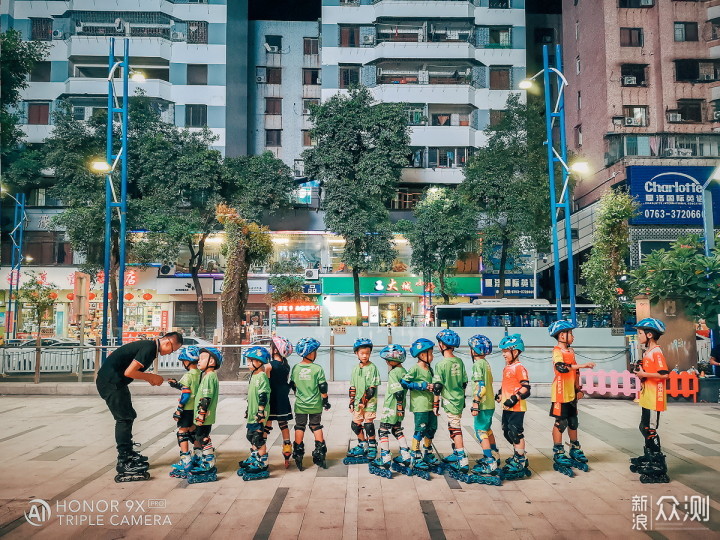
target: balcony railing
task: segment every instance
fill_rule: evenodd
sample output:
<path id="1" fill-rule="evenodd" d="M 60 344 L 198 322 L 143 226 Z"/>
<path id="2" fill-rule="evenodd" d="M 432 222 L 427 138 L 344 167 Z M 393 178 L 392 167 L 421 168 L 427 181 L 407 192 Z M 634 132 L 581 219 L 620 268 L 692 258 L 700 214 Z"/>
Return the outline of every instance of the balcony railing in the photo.
<path id="1" fill-rule="evenodd" d="M 609 166 L 627 157 L 676 159 L 681 158 L 720 158 L 720 134 L 687 135 L 665 134 L 640 134 L 636 135 L 610 134 L 605 137 L 608 150 L 605 155 L 605 165 Z"/>

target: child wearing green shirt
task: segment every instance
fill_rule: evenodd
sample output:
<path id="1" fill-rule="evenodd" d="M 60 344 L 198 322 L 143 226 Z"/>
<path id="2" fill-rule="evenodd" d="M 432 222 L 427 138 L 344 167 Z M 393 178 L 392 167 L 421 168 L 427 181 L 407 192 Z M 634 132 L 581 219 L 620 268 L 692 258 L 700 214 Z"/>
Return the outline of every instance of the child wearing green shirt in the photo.
<path id="1" fill-rule="evenodd" d="M 195 431 L 196 443 L 202 447 L 202 459 L 192 468 L 188 477 L 188 483 L 196 483 L 213 481 L 217 480 L 214 450 L 210 436 L 212 425 L 215 421 L 217 405 L 219 397 L 219 381 L 215 371 L 222 365 L 223 357 L 219 349 L 212 347 L 200 349 L 198 367 L 202 373 L 195 403 Z"/>
<path id="2" fill-rule="evenodd" d="M 374 422 L 376 418 L 377 404 L 377 388 L 380 383 L 380 376 L 377 368 L 370 360 L 373 345 L 371 340 L 366 338 L 358 338 L 352 348 L 360 363 L 354 367 L 351 376 L 349 392 L 350 403 L 349 408 L 352 414 L 351 429 L 358 439 L 358 445 L 348 451 L 347 455 L 343 462 L 345 464 L 367 463 L 375 459 L 377 455 L 377 443 Z"/>
<path id="3" fill-rule="evenodd" d="M 251 454 L 249 460 L 241 462 L 237 474 L 242 477 L 245 481 L 268 478 L 269 474 L 267 448 L 264 433 L 264 428 L 270 413 L 269 402 L 271 391 L 269 380 L 264 367 L 271 361 L 270 353 L 263 347 L 255 346 L 247 349 L 244 353 L 244 357 L 252 370 L 248 388 L 247 431 L 247 438 L 251 445 Z"/>
<path id="4" fill-rule="evenodd" d="M 468 381 L 467 374 L 461 360 L 455 356 L 454 351 L 460 344 L 460 336 L 451 329 L 447 328 L 440 331 L 436 337 L 443 359 L 437 364 L 433 378 L 434 408 L 435 415 L 439 415 L 440 397 L 448 419 L 448 428 L 453 447 L 453 454 L 442 460 L 458 471 L 464 473 L 468 472 L 468 459 L 464 449 L 461 421 L 462 414 L 465 404 L 465 391 Z"/>
<path id="5" fill-rule="evenodd" d="M 189 443 L 194 440 L 194 431 L 195 427 L 193 423 L 195 404 L 195 399 L 200 381 L 201 373 L 197 366 L 199 359 L 199 348 L 195 346 L 184 347 L 180 352 L 179 359 L 188 372 L 178 381 L 172 378 L 168 379 L 169 385 L 181 391 L 177 408 L 173 415 L 173 419 L 178 423 L 177 439 L 180 450 L 180 460 L 171 466 L 170 477 L 186 478 L 193 464 Z"/>
<path id="6" fill-rule="evenodd" d="M 295 347 L 295 351 L 303 360 L 299 363 L 292 367 L 290 378 L 290 387 L 294 391 L 296 398 L 294 409 L 295 415 L 295 440 L 293 444 L 293 457 L 299 470 L 303 470 L 302 461 L 304 454 L 304 433 L 308 423 L 315 439 L 315 448 L 312 454 L 313 462 L 320 467 L 327 468 L 325 460 L 327 449 L 322 429 L 321 420 L 323 410 L 329 410 L 331 406 L 328 400 L 328 386 L 324 371 L 322 367 L 314 363 L 321 342 L 313 338 L 302 338 Z"/>

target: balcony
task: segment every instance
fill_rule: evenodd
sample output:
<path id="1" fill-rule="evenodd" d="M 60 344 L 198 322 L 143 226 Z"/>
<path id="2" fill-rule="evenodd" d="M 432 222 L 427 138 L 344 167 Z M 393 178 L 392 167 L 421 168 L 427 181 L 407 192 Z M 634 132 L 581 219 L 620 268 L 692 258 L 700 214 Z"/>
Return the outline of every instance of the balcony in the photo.
<path id="1" fill-rule="evenodd" d="M 720 157 L 720 134 L 687 135 L 673 134 L 645 134 L 631 135 L 609 134 L 605 136 L 607 151 L 605 155 L 605 165 L 609 166 L 625 158 L 678 159 L 698 158 L 713 159 Z"/>

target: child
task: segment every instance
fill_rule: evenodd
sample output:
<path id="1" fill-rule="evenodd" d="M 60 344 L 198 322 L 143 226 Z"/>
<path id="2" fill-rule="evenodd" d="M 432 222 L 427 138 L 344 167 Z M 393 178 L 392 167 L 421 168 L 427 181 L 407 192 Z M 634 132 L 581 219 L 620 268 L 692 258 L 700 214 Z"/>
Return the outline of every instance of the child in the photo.
<path id="1" fill-rule="evenodd" d="M 472 378 L 474 383 L 473 392 L 473 404 L 471 408 L 471 413 L 474 418 L 474 429 L 475 435 L 483 451 L 483 457 L 478 460 L 472 471 L 473 475 L 483 478 L 479 483 L 486 483 L 500 485 L 501 479 L 497 470 L 498 464 L 496 440 L 491 428 L 495 405 L 493 390 L 493 377 L 490 365 L 485 357 L 493 352 L 492 343 L 485 335 L 476 335 L 467 340 L 473 361 Z"/>
<path id="2" fill-rule="evenodd" d="M 219 382 L 215 370 L 221 368 L 223 357 L 219 349 L 212 347 L 200 349 L 198 368 L 202 373 L 195 402 L 195 440 L 196 448 L 202 448 L 202 459 L 191 469 L 188 479 L 188 483 L 195 483 L 217 481 L 217 469 L 215 465 L 215 457 L 210 435 L 211 428 L 215 421 L 216 411 L 219 395 Z"/>
<path id="3" fill-rule="evenodd" d="M 244 357 L 252 371 L 248 389 L 248 409 L 247 438 L 251 445 L 251 454 L 249 459 L 241 463 L 237 473 L 245 481 L 269 477 L 267 461 L 267 450 L 264 427 L 271 410 L 268 403 L 271 395 L 271 389 L 269 380 L 264 367 L 271 361 L 270 353 L 264 347 L 254 346 L 247 349 L 244 353 Z"/>
<path id="4" fill-rule="evenodd" d="M 428 479 L 431 468 L 437 472 L 441 464 L 432 450 L 432 442 L 437 429 L 437 418 L 433 411 L 432 379 L 434 374 L 430 365 L 433 359 L 433 342 L 424 338 L 420 338 L 411 345 L 410 354 L 419 361 L 409 369 L 401 381 L 402 388 L 410 391 L 410 409 L 414 414 L 414 430 L 410 466 L 409 470 L 396 462 L 397 469 L 405 474 L 412 474 Z M 420 453 L 420 445 L 423 441 L 425 456 Z"/>
<path id="5" fill-rule="evenodd" d="M 443 408 L 447 415 L 450 438 L 453 444 L 453 453 L 442 460 L 460 473 L 468 473 L 468 459 L 464 449 L 461 420 L 465 404 L 465 390 L 468 380 L 465 368 L 461 360 L 454 355 L 454 349 L 460 345 L 460 336 L 451 329 L 447 328 L 440 331 L 436 337 L 443 359 L 437 364 L 433 378 L 434 408 L 435 415 L 439 415 L 440 397 L 442 395 Z"/>
<path id="6" fill-rule="evenodd" d="M 550 412 L 550 416 L 556 419 L 552 430 L 554 459 L 553 468 L 558 471 L 571 477 L 574 475 L 570 467 L 574 467 L 587 471 L 587 460 L 578 441 L 577 431 L 579 423 L 578 419 L 577 400 L 581 397 L 578 370 L 587 368 L 592 369 L 596 365 L 591 362 L 580 365 L 576 363 L 574 350 L 570 347 L 574 341 L 573 330 L 576 326 L 573 322 L 566 320 L 559 320 L 552 323 L 548 329 L 549 334 L 558 341 L 558 345 L 553 349 L 553 363 L 555 375 L 552 385 L 551 394 L 552 400 Z M 568 429 L 571 447 L 569 458 L 565 453 L 562 440 L 564 429 Z"/>
<path id="7" fill-rule="evenodd" d="M 288 383 L 290 368 L 287 358 L 293 353 L 293 345 L 288 339 L 278 336 L 273 336 L 271 345 L 272 359 L 270 363 L 270 407 L 271 413 L 265 426 L 265 439 L 272 429 L 272 422 L 276 421 L 283 437 L 282 453 L 285 460 L 285 467 L 289 468 L 289 462 L 292 452 L 288 423 L 292 418 L 292 411 L 289 397 L 290 387 Z"/>
<path id="8" fill-rule="evenodd" d="M 410 455 L 408 445 L 402 429 L 402 420 L 404 416 L 406 392 L 402 386 L 401 381 L 407 372 L 401 365 L 406 358 L 406 351 L 402 346 L 394 344 L 384 347 L 380 352 L 380 357 L 386 361 L 389 369 L 387 387 L 379 429 L 381 455 L 370 463 L 370 473 L 389 478 L 393 475 L 389 471 L 391 464 L 391 457 L 389 441 L 389 436 L 391 432 L 398 441 L 400 448 L 400 455 L 396 458 L 397 462 L 408 468 L 410 461 Z"/>
<path id="9" fill-rule="evenodd" d="M 200 381 L 201 373 L 197 366 L 199 359 L 199 348 L 195 346 L 188 346 L 180 351 L 179 358 L 187 372 L 179 382 L 175 379 L 168 379 L 169 385 L 181 391 L 176 411 L 173 415 L 173 419 L 178 423 L 177 439 L 180 450 L 180 460 L 171 466 L 170 477 L 186 478 L 193 464 L 189 443 L 194 441 L 194 431 L 195 427 L 193 423 L 196 395 Z"/>
<path id="10" fill-rule="evenodd" d="M 640 430 L 645 440 L 644 447 L 644 456 L 631 459 L 631 472 L 639 472 L 641 483 L 665 483 L 669 482 L 665 457 L 661 450 L 660 441 L 657 432 L 661 412 L 666 410 L 667 398 L 665 384 L 665 380 L 669 378 L 669 370 L 662 351 L 657 342 L 666 330 L 664 323 L 658 319 L 650 318 L 645 318 L 636 325 L 638 340 L 644 349 L 643 357 L 635 369 L 635 374 L 639 377 L 642 384 L 640 394 L 641 417 Z"/>
<path id="11" fill-rule="evenodd" d="M 503 478 L 516 479 L 531 475 L 525 453 L 525 444 L 523 430 L 524 416 L 527 409 L 526 400 L 530 395 L 530 388 L 528 372 L 520 362 L 520 355 L 525 349 L 524 343 L 520 334 L 514 334 L 505 337 L 500 341 L 499 345 L 506 363 L 503 373 L 501 391 L 496 395 L 495 400 L 503 404 L 502 427 L 506 440 L 514 446 L 514 455 L 506 460 L 506 464 L 503 468 Z"/>
<path id="12" fill-rule="evenodd" d="M 358 439 L 358 445 L 348 451 L 344 464 L 352 464 L 367 463 L 377 458 L 377 443 L 374 423 L 377 407 L 377 388 L 380 383 L 380 378 L 378 369 L 370 360 L 373 345 L 371 340 L 366 338 L 358 338 L 353 345 L 353 350 L 359 361 L 352 371 L 349 392 L 349 409 L 352 414 L 351 429 Z"/>
<path id="13" fill-rule="evenodd" d="M 314 362 L 320 342 L 313 338 L 303 338 L 296 343 L 295 351 L 303 360 L 299 363 L 292 367 L 290 378 L 290 387 L 296 394 L 295 409 L 295 438 L 292 455 L 299 469 L 303 471 L 302 462 L 304 454 L 304 433 L 308 422 L 315 439 L 315 448 L 312 453 L 313 463 L 327 469 L 325 458 L 327 451 L 321 424 L 322 410 L 329 410 L 331 406 L 328 400 L 328 386 L 323 368 Z"/>

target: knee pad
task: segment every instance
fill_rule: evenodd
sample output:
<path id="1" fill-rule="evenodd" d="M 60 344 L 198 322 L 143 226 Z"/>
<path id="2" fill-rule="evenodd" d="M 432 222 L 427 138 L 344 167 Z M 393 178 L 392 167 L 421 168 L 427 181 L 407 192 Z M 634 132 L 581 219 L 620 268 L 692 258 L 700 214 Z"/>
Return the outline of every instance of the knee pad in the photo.
<path id="1" fill-rule="evenodd" d="M 476 430 L 476 437 L 479 442 L 481 442 L 484 440 L 489 438 L 490 431 L 478 430 Z"/>
<path id="2" fill-rule="evenodd" d="M 390 432 L 391 431 L 386 428 L 381 426 L 378 431 L 378 435 L 380 439 L 387 438 L 389 438 Z"/>
<path id="3" fill-rule="evenodd" d="M 404 436 L 403 428 L 400 426 L 393 426 L 391 430 L 393 436 L 397 439 L 398 439 Z"/>
<path id="4" fill-rule="evenodd" d="M 374 438 L 376 433 L 375 427 L 374 423 L 369 422 L 371 423 L 364 423 L 364 430 L 366 435 L 370 438 Z"/>
<path id="5" fill-rule="evenodd" d="M 268 435 L 271 433 L 272 429 L 273 429 L 271 424 L 268 422 L 267 422 L 264 427 L 263 430 L 264 433 Z"/>
<path id="6" fill-rule="evenodd" d="M 555 426 L 561 434 L 562 433 L 568 428 L 569 422 L 567 418 L 556 418 L 555 422 Z"/>
<path id="7" fill-rule="evenodd" d="M 323 429 L 323 425 L 321 424 L 310 424 L 310 430 L 313 432 L 319 431 L 319 430 Z"/>
<path id="8" fill-rule="evenodd" d="M 278 426 L 280 430 L 283 430 L 288 429 L 288 422 L 285 420 L 281 420 L 283 421 L 278 421 Z"/>
<path id="9" fill-rule="evenodd" d="M 568 425 L 569 429 L 573 430 L 577 430 L 579 426 L 579 420 L 577 416 L 573 416 L 568 419 Z"/>
<path id="10" fill-rule="evenodd" d="M 434 439 L 437 430 L 434 428 L 426 428 L 424 432 L 424 437 L 431 440 Z"/>
<path id="11" fill-rule="evenodd" d="M 304 432 L 307 426 L 307 423 L 308 419 L 307 415 L 297 415 L 296 417 L 295 426 L 295 430 L 298 431 Z"/>
<path id="12" fill-rule="evenodd" d="M 356 423 L 353 421 L 351 421 L 351 429 L 356 436 L 360 434 L 362 430 L 362 426 L 360 424 Z"/>
<path id="13" fill-rule="evenodd" d="M 263 434 L 263 430 L 259 429 L 258 430 L 248 431 L 247 434 L 247 439 L 253 447 L 258 448 L 262 447 L 266 443 Z"/>
<path id="14" fill-rule="evenodd" d="M 176 433 L 178 444 L 179 445 L 180 445 L 184 442 L 193 443 L 194 441 L 194 437 L 192 432 L 185 431 L 185 432 L 178 431 Z"/>
<path id="15" fill-rule="evenodd" d="M 212 448 L 212 444 L 210 436 L 206 436 L 201 439 L 201 445 L 203 449 L 204 450 L 208 448 Z"/>
<path id="16" fill-rule="evenodd" d="M 449 426 L 449 433 L 451 440 L 458 436 L 462 436 L 462 431 L 460 428 Z"/>
<path id="17" fill-rule="evenodd" d="M 510 425 L 506 428 L 504 428 L 504 433 L 506 440 L 512 444 L 519 444 L 524 437 L 523 433 L 523 429 L 514 425 Z"/>

